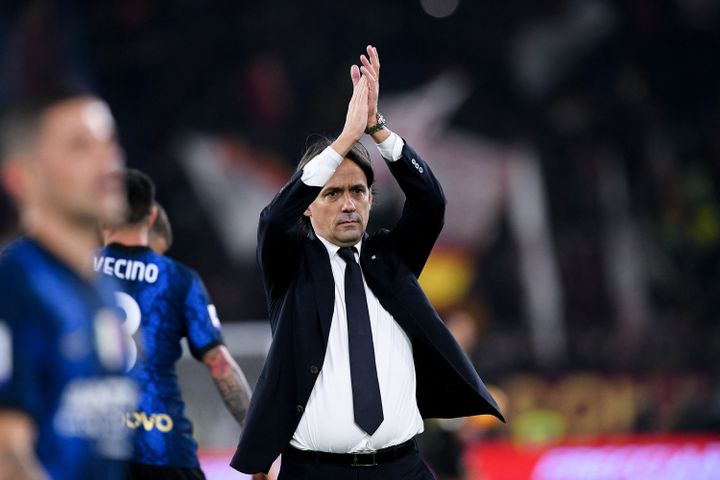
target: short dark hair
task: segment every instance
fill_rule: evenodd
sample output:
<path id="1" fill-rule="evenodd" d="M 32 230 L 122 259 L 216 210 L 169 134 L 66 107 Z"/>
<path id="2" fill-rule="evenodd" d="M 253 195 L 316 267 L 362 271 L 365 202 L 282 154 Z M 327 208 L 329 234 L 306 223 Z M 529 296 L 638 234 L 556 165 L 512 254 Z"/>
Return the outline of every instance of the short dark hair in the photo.
<path id="1" fill-rule="evenodd" d="M 153 203 L 157 209 L 157 216 L 151 228 L 151 234 L 164 239 L 166 243 L 167 249 L 171 248 L 173 241 L 173 236 L 172 227 L 165 209 L 157 201 Z"/>
<path id="2" fill-rule="evenodd" d="M 128 207 L 124 223 L 126 225 L 136 225 L 146 220 L 150 214 L 155 203 L 155 185 L 148 175 L 136 169 L 127 169 L 124 176 Z"/>
<path id="3" fill-rule="evenodd" d="M 68 86 L 61 86 L 35 94 L 19 96 L 11 100 L 3 106 L 0 112 L 0 163 L 9 156 L 20 151 L 31 149 L 37 137 L 43 115 L 51 108 L 62 102 L 77 98 L 95 96 L 90 92 L 84 89 Z"/>
<path id="4" fill-rule="evenodd" d="M 370 155 L 364 145 L 359 142 L 355 142 L 348 153 L 344 156 L 359 166 L 364 173 L 366 177 L 368 189 L 374 193 L 374 186 L 375 176 Z M 318 155 L 335 141 L 334 137 L 322 135 L 317 135 L 315 140 L 308 145 L 297 166 L 296 171 L 303 169 L 307 163 Z M 311 230 L 311 222 L 309 218 L 303 215 L 299 221 L 303 231 L 308 232 Z"/>

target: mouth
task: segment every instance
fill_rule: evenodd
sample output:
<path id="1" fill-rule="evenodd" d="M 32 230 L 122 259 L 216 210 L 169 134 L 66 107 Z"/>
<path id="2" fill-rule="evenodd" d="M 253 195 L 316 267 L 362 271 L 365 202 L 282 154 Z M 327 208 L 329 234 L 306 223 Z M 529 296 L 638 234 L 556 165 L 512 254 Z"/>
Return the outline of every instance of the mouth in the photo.
<path id="1" fill-rule="evenodd" d="M 348 220 L 343 220 L 338 222 L 337 225 L 340 226 L 350 226 L 359 224 L 359 221 L 354 219 L 346 219 Z"/>

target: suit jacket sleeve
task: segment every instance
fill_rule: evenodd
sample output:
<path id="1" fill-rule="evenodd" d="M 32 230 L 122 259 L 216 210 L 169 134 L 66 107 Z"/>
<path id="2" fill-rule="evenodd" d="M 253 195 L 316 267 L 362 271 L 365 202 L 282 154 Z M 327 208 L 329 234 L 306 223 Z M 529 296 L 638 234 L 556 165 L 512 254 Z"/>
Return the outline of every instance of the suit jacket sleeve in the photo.
<path id="1" fill-rule="evenodd" d="M 261 213 L 259 222 L 257 255 L 262 274 L 267 297 L 270 305 L 284 294 L 296 271 L 300 257 L 300 243 L 303 237 L 303 233 L 300 222 L 303 213 L 321 191 L 321 187 L 314 187 L 304 184 L 301 179 L 302 170 L 295 173 L 288 182 L 278 193 L 271 202 Z"/>
<path id="2" fill-rule="evenodd" d="M 390 233 L 390 239 L 398 255 L 410 269 L 417 278 L 419 276 L 443 227 L 446 199 L 440 184 L 425 161 L 406 143 L 403 148 L 401 158 L 396 161 L 387 161 L 388 167 L 406 196 L 402 214 L 397 224 Z"/>

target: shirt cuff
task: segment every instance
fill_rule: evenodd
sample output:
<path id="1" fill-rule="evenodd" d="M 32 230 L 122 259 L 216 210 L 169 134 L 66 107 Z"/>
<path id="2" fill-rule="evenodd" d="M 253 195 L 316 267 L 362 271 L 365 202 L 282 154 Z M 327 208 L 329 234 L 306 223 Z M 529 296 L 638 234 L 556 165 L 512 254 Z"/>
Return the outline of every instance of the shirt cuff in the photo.
<path id="1" fill-rule="evenodd" d="M 336 152 L 329 146 L 312 159 L 304 166 L 301 178 L 302 182 L 309 186 L 318 187 L 322 187 L 331 177 L 344 158 Z"/>
<path id="2" fill-rule="evenodd" d="M 405 144 L 403 139 L 395 133 L 391 131 L 388 138 L 379 144 L 376 144 L 383 158 L 389 161 L 396 161 L 402 157 L 402 149 Z"/>

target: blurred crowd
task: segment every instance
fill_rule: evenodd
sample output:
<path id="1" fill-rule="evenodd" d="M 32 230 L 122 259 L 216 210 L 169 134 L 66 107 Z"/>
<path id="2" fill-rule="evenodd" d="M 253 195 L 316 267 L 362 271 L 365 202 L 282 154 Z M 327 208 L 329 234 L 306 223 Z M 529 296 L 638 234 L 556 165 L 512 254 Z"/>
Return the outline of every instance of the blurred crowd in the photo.
<path id="1" fill-rule="evenodd" d="M 449 232 L 441 239 L 435 265 L 421 281 L 440 285 L 433 294 L 484 376 L 511 398 L 514 425 L 505 435 L 523 435 L 523 415 L 537 415 L 547 437 L 586 428 L 574 419 L 594 411 L 592 405 L 576 406 L 566 394 L 567 410 L 541 391 L 613 392 L 606 403 L 621 412 L 622 426 L 597 426 L 598 430 L 717 429 L 720 364 L 720 204 L 720 2 L 713 0 L 509 0 L 502 2 L 460 1 L 452 14 L 441 19 L 427 13 L 428 2 L 367 0 L 362 2 L 248 2 L 188 0 L 175 1 L 3 1 L 0 13 L 0 99 L 62 78 L 93 86 L 110 104 L 117 119 L 128 163 L 151 174 L 175 227 L 175 245 L 170 254 L 200 271 L 225 322 L 267 318 L 252 242 L 257 218 L 232 218 L 240 208 L 208 193 L 201 179 L 236 178 L 259 191 L 236 199 L 238 204 L 261 203 L 288 178 L 310 133 L 336 133 L 342 124 L 352 54 L 371 41 L 383 52 L 383 88 L 393 115 L 386 115 L 390 126 L 416 143 L 423 141 L 464 158 L 439 176 L 466 177 L 444 185 L 449 194 Z M 401 207 L 380 189 L 377 225 L 392 221 Z M 669 417 L 661 405 L 668 396 L 647 394 L 655 381 L 686 396 L 671 398 L 678 415 Z M 7 201 L 0 205 L 0 235 L 6 241 L 14 232 L 14 216 Z M 403 114 L 416 119 L 422 106 L 439 113 L 424 123 L 392 122 Z M 525 198 L 513 178 L 526 179 L 538 195 Z M 432 99 L 441 79 L 447 79 L 440 102 Z M 531 165 L 517 177 L 514 164 Z"/>

